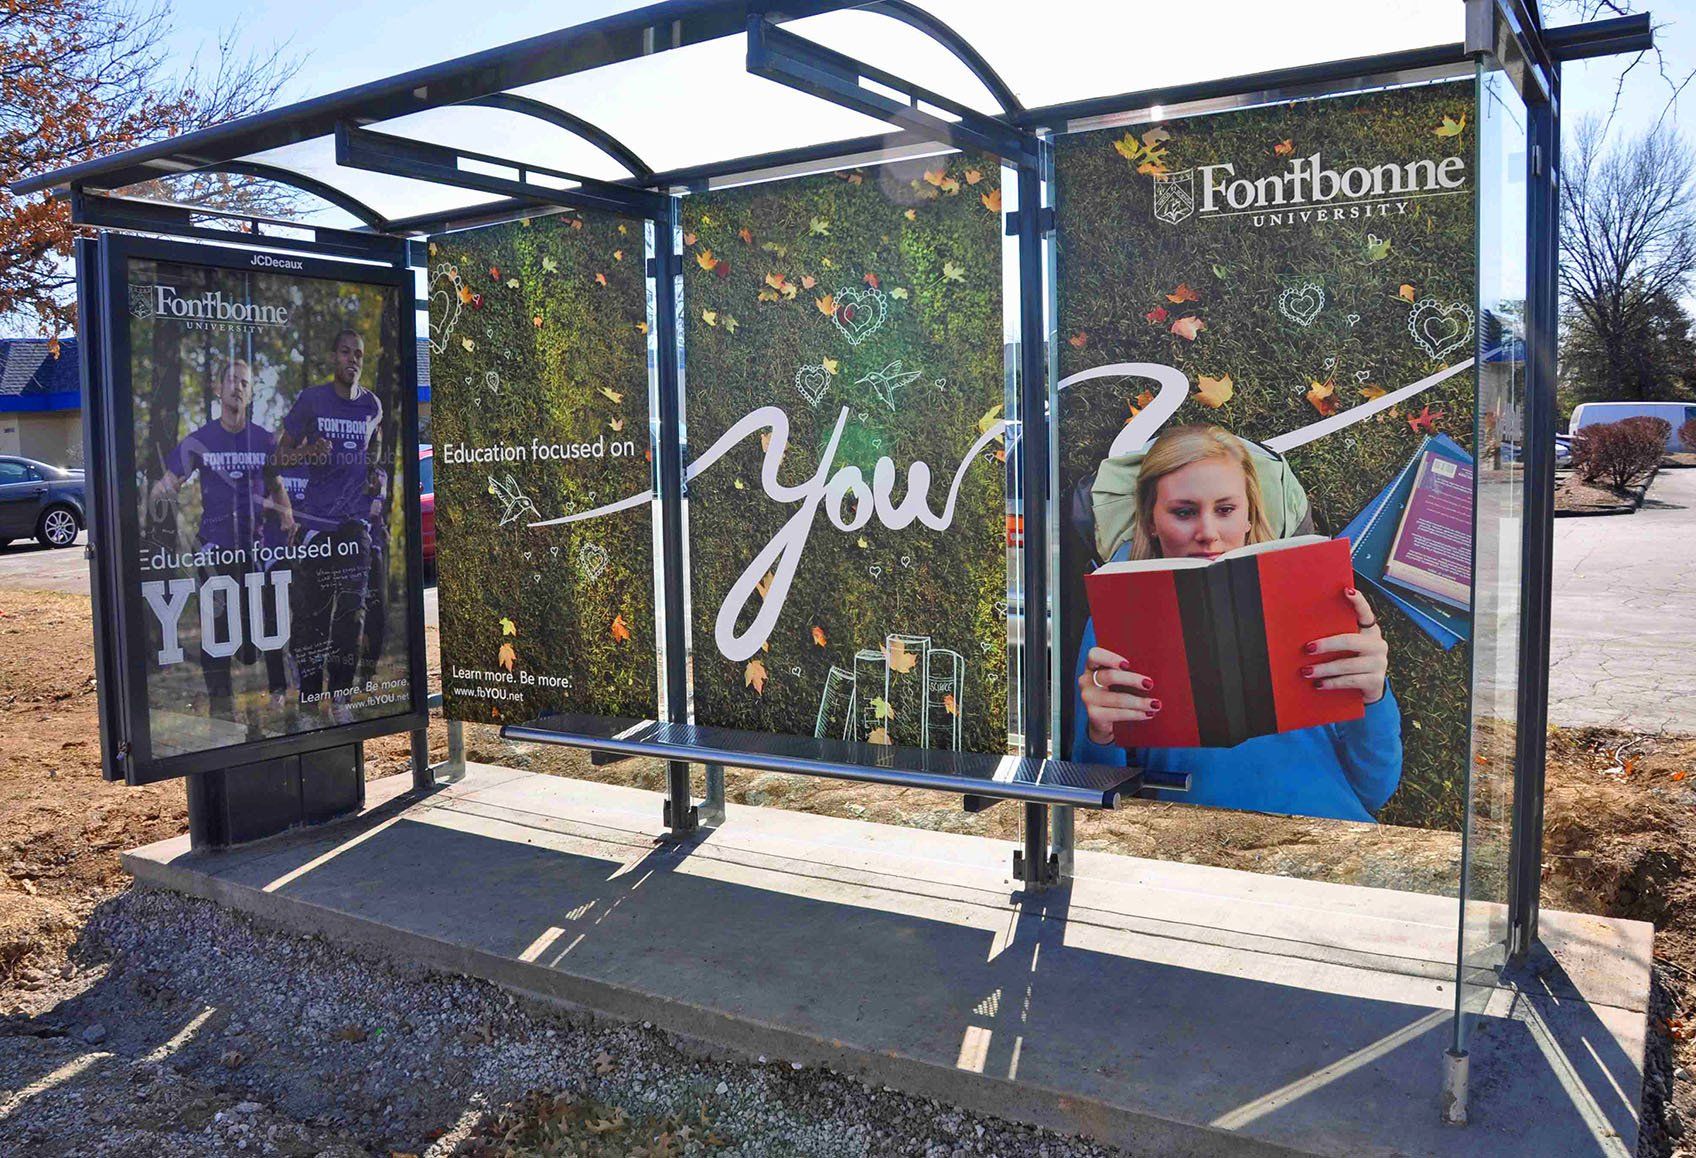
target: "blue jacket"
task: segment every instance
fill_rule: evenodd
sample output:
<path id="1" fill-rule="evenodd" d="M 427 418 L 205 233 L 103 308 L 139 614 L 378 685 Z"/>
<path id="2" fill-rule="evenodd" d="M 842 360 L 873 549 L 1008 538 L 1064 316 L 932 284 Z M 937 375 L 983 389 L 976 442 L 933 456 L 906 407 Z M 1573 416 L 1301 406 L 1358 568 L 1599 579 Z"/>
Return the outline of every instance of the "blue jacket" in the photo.
<path id="1" fill-rule="evenodd" d="M 1382 699 L 1366 707 L 1363 719 L 1252 738 L 1232 748 L 1137 748 L 1128 753 L 1137 766 L 1153 771 L 1190 773 L 1189 792 L 1159 791 L 1158 799 L 1235 809 L 1370 822 L 1399 786 L 1403 756 L 1399 707 L 1388 685 Z M 1075 725 L 1070 760 L 1121 766 L 1127 765 L 1127 749 L 1091 742 L 1081 693 L 1075 693 Z M 1089 650 L 1097 644 L 1092 620 L 1086 625 L 1075 676 L 1082 677 Z"/>

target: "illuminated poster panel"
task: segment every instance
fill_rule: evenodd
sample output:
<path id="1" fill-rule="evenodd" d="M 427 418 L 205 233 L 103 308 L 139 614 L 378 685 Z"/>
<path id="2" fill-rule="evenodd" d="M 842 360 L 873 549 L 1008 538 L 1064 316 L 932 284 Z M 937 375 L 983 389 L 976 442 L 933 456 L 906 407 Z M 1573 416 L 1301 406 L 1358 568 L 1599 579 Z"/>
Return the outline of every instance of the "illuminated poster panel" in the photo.
<path id="1" fill-rule="evenodd" d="M 184 246 L 110 238 L 103 242 L 110 296 L 110 396 L 95 401 L 95 436 L 107 442 L 93 473 L 104 542 L 112 543 L 101 583 L 117 590 L 112 624 L 124 645 L 120 688 L 102 689 L 125 716 L 118 754 L 130 779 L 158 779 L 414 727 L 422 712 L 422 643 L 415 608 L 417 566 L 414 366 L 410 318 L 401 314 L 401 271 L 205 246 Z"/>

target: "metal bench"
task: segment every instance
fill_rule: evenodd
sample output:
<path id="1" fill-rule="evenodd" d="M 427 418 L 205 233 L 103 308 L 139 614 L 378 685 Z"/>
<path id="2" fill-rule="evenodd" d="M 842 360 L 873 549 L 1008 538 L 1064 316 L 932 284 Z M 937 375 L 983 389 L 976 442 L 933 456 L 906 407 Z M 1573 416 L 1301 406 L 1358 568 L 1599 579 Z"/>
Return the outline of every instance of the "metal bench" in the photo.
<path id="1" fill-rule="evenodd" d="M 1008 755 L 979 754 L 763 733 L 725 728 L 586 715 L 552 715 L 524 725 L 502 726 L 502 737 L 518 741 L 560 745 L 621 757 L 645 757 L 670 761 L 674 767 L 700 762 L 712 770 L 726 766 L 960 794 L 968 811 L 981 811 L 1004 801 L 1099 810 L 1113 809 L 1121 798 L 1154 789 L 1188 790 L 1188 775 L 1157 774 L 1142 769 Z M 666 803 L 664 821 L 674 833 L 688 833 L 699 821 L 698 807 L 676 792 L 677 780 Z M 1028 847 L 1015 855 L 1014 875 L 1025 880 L 1024 866 L 1031 857 L 1045 856 L 1045 849 Z M 722 779 L 715 799 L 709 784 L 708 811 L 722 815 Z"/>

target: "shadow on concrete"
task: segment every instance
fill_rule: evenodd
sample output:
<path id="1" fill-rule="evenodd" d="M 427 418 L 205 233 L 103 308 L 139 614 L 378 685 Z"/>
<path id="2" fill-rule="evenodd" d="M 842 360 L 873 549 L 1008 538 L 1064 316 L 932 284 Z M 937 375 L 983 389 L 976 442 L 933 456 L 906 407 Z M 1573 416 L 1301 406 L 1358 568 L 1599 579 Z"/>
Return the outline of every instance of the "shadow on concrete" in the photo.
<path id="1" fill-rule="evenodd" d="M 1087 1130 L 1091 1103 L 1338 1154 L 1388 1145 L 1412 1153 L 1611 1153 L 1636 1138 L 1636 1109 L 1617 1091 L 1640 1089 L 1637 1066 L 1551 958 L 1529 976 L 1536 989 L 1494 1003 L 1473 1038 L 1472 1127 L 1460 1132 L 1437 1125 L 1441 1056 L 1452 1040 L 1453 986 L 1267 953 L 1253 953 L 1070 918 L 1070 891 L 915 907 L 899 883 L 846 883 L 827 863 L 793 859 L 780 869 L 715 851 L 713 830 L 681 843 L 654 842 L 650 834 L 607 830 L 604 856 L 565 851 L 521 835 L 508 840 L 377 809 L 330 844 L 308 841 L 257 855 L 177 858 L 172 867 L 216 875 L 216 894 L 237 885 L 311 908 L 318 928 L 385 942 L 393 953 L 458 964 L 506 984 L 761 1052 L 809 1043 L 855 1070 L 854 1056 L 894 1057 L 971 1082 L 989 1078 L 1066 1107 Z M 910 896 L 936 898 L 915 880 Z"/>

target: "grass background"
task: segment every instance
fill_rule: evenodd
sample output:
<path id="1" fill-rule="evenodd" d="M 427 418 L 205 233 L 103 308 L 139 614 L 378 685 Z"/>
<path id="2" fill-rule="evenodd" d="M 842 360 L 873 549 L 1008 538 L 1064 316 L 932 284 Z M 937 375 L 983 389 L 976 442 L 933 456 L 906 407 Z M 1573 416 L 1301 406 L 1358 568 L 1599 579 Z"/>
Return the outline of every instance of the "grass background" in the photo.
<path id="1" fill-rule="evenodd" d="M 1461 195 L 1408 200 L 1406 215 L 1255 227 L 1251 215 L 1165 224 L 1153 218 L 1153 181 L 1113 148 L 1126 128 L 1065 135 L 1057 141 L 1060 376 L 1116 361 L 1154 361 L 1178 367 L 1191 378 L 1231 376 L 1235 396 L 1216 410 L 1191 399 L 1171 424 L 1212 422 L 1259 442 L 1322 417 L 1306 396 L 1314 382 L 1332 386 L 1340 411 L 1364 403 L 1369 385 L 1393 391 L 1473 354 L 1471 341 L 1436 362 L 1414 343 L 1407 328 L 1411 304 L 1400 293 L 1475 306 L 1474 91 L 1469 81 L 1292 103 L 1164 122 L 1167 170 L 1230 162 L 1248 180 L 1284 171 L 1291 158 L 1321 153 L 1328 169 L 1455 156 L 1466 158 L 1467 187 Z M 1390 676 L 1403 713 L 1405 757 L 1402 785 L 1379 816 L 1384 822 L 1453 829 L 1461 826 L 1468 742 L 1468 645 L 1444 651 L 1382 598 L 1372 599 L 1391 647 Z M 1472 447 L 1475 374 L 1457 375 L 1400 407 L 1297 449 L 1287 456 L 1312 501 L 1318 531 L 1333 535 L 1395 476 L 1423 441 L 1410 422 L 1426 406 L 1440 415 L 1433 427 Z M 1104 379 L 1064 391 L 1058 409 L 1060 504 L 1064 513 L 1079 481 L 1092 476 L 1147 382 Z M 1061 530 L 1066 673 L 1073 672 L 1087 604 L 1081 583 L 1092 552 L 1068 525 Z M 1305 327 L 1281 314 L 1277 303 L 1284 288 L 1312 281 L 1324 286 L 1325 308 Z M 1193 314 L 1206 325 L 1192 342 L 1170 332 L 1171 323 Z M 1467 121 L 1459 136 L 1436 135 L 1445 116 Z M 1072 734 L 1075 687 L 1067 683 L 1065 735 Z M 1169 298 L 1182 283 L 1200 300 L 1174 304 Z M 1158 307 L 1170 315 L 1158 325 L 1145 317 Z M 1151 124 L 1129 129 L 1138 143 Z"/>
<path id="2" fill-rule="evenodd" d="M 684 199 L 686 406 L 691 452 L 698 457 L 727 428 L 757 406 L 778 405 L 789 415 L 791 442 L 778 476 L 789 485 L 812 476 L 842 407 L 850 412 L 832 469 L 857 466 L 869 480 L 879 456 L 892 458 L 899 478 L 894 498 L 905 498 L 908 463 L 921 459 L 931 466 L 930 508 L 940 510 L 957 465 L 980 434 L 979 422 L 1004 402 L 1000 173 L 994 160 L 955 155 L 698 195 Z M 696 718 L 701 723 L 811 736 L 830 665 L 853 670 L 856 649 L 881 647 L 890 632 L 924 636 L 964 656 L 963 748 L 1001 754 L 1007 742 L 1005 467 L 995 453 L 985 453 L 967 469 L 951 528 L 936 533 L 917 523 L 895 532 L 874 519 L 858 532 L 841 532 L 820 508 L 781 618 L 758 660 L 766 672 L 763 688 L 749 682 L 748 664 L 727 660 L 714 645 L 714 620 L 731 584 L 797 508 L 768 499 L 758 484 L 762 445 L 751 438 L 690 484 L 690 537 Z M 818 300 L 867 287 L 870 275 L 885 296 L 886 321 L 857 346 L 849 341 Z M 893 410 L 862 378 L 897 361 L 921 377 L 895 392 Z M 797 371 L 830 360 L 836 367 L 816 408 L 796 390 Z M 891 730 L 899 744 L 917 733 L 910 720 L 897 718 Z M 795 292 L 785 296 L 766 280 L 775 274 Z M 737 623 L 744 629 L 758 608 L 747 608 Z"/>
<path id="3" fill-rule="evenodd" d="M 652 511 L 646 506 L 574 524 L 530 529 L 535 513 L 500 526 L 501 505 L 488 489 L 490 476 L 510 473 L 544 520 L 586 510 L 651 488 L 644 222 L 588 212 L 549 216 L 437 237 L 431 244 L 430 277 L 439 610 L 446 713 L 454 719 L 509 724 L 560 711 L 652 719 L 658 709 Z M 603 438 L 636 443 L 631 457 L 582 460 L 453 465 L 443 460 L 443 446 L 589 443 Z M 525 688 L 521 704 L 455 694 L 454 667 L 494 671 L 506 642 L 515 652 L 513 671 L 570 677 L 570 688 Z M 599 547 L 607 556 L 599 575 L 579 561 L 581 552 Z M 502 618 L 512 621 L 516 635 L 503 632 Z"/>

